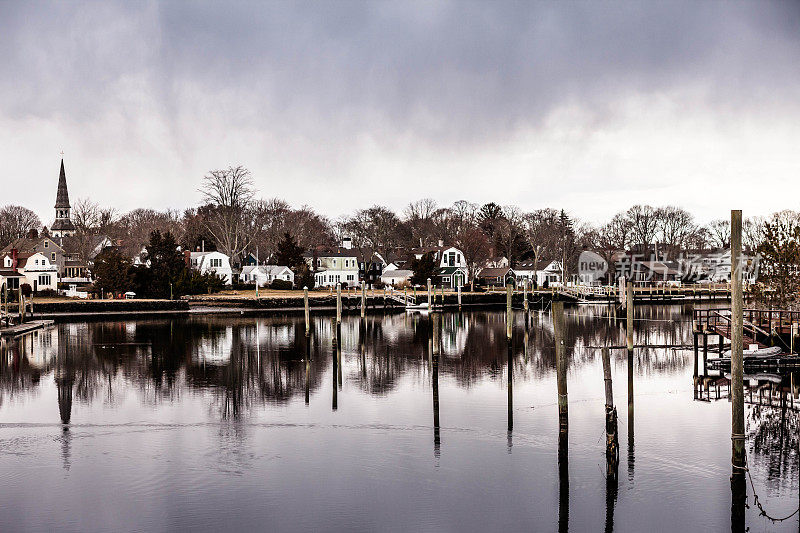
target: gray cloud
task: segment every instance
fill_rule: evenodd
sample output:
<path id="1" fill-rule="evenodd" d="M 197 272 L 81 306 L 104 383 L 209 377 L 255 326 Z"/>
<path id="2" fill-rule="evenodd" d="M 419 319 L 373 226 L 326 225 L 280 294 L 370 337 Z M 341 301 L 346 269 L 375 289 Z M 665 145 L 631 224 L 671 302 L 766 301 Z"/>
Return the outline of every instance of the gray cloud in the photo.
<path id="1" fill-rule="evenodd" d="M 521 137 L 547 133 L 554 112 L 571 106 L 581 110 L 578 128 L 568 138 L 578 158 L 596 132 L 620 123 L 623 107 L 632 99 L 670 100 L 675 116 L 703 114 L 713 122 L 740 116 L 768 124 L 773 116 L 797 116 L 799 99 L 800 3 L 634 2 L 284 2 L 274 3 L 166 2 L 162 3 L 0 3 L 0 125 L 25 128 L 35 140 L 37 127 L 54 129 L 83 158 L 82 167 L 103 200 L 128 208 L 151 197 L 150 205 L 185 205 L 195 200 L 192 194 L 170 199 L 175 191 L 191 189 L 205 169 L 240 161 L 266 176 L 271 172 L 289 173 L 308 185 L 356 185 L 381 176 L 364 175 L 364 159 L 371 174 L 411 157 L 414 170 L 438 175 L 453 185 L 465 185 L 443 161 L 425 168 L 424 158 L 446 160 L 483 152 L 502 151 Z M 91 157 L 107 159 L 126 151 L 142 186 L 121 201 L 100 190 L 101 177 L 93 174 Z M 39 146 L 11 152 L 0 145 L 0 155 L 21 170 Z M 265 178 L 259 182 L 266 193 L 298 198 L 290 188 Z M 392 204 L 406 198 L 382 197 L 379 191 L 362 199 Z M 518 187 L 537 170 L 516 170 Z M 37 208 L 49 215 L 48 201 Z"/>

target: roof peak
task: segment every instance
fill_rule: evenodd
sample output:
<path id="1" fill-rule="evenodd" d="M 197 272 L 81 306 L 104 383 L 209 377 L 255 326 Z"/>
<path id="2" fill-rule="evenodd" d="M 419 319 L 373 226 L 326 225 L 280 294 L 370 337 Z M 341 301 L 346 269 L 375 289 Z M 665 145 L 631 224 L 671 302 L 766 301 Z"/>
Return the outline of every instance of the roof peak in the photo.
<path id="1" fill-rule="evenodd" d="M 61 161 L 56 200 L 55 207 L 56 209 L 63 208 L 70 208 L 70 205 L 65 173 L 64 160 L 62 157 Z"/>

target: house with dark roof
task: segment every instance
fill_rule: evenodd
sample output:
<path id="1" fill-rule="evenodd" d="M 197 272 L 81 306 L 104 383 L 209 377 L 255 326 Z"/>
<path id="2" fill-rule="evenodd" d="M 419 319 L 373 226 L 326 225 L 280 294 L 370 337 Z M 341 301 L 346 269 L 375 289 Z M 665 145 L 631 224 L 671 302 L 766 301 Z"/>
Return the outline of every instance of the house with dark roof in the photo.
<path id="1" fill-rule="evenodd" d="M 452 246 L 445 246 L 443 241 L 439 241 L 438 246 L 432 246 L 412 249 L 411 253 L 413 257 L 419 260 L 426 254 L 432 254 L 438 267 L 436 276 L 440 284 L 447 288 L 455 289 L 460 286 L 464 286 L 468 281 L 468 267 L 461 250 Z"/>
<path id="2" fill-rule="evenodd" d="M 477 279 L 480 284 L 488 286 L 504 286 L 508 283 L 515 284 L 516 279 L 514 271 L 508 267 L 491 267 L 481 269 L 477 275 Z"/>

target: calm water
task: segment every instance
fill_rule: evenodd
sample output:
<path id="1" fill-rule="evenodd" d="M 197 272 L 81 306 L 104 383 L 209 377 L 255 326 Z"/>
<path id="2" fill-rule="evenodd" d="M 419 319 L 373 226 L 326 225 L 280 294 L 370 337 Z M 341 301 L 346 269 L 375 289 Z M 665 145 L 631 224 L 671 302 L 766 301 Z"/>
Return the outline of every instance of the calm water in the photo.
<path id="1" fill-rule="evenodd" d="M 625 350 L 612 350 L 612 372 L 620 425 L 620 460 L 617 484 L 606 478 L 602 364 L 598 346 L 624 344 L 624 332 L 604 317 L 604 307 L 568 308 L 569 404 L 568 464 L 559 478 L 557 403 L 552 322 L 535 312 L 527 335 L 519 313 L 509 360 L 503 312 L 444 313 L 440 354 L 434 353 L 429 317 L 403 314 L 368 318 L 363 332 L 356 317 L 343 321 L 340 364 L 333 347 L 330 316 L 314 318 L 308 365 L 302 317 L 200 317 L 66 323 L 0 346 L 0 529 L 4 531 L 187 530 L 380 530 L 449 531 L 528 530 L 702 531 L 731 529 L 730 454 L 730 405 L 727 400 L 707 402 L 692 399 L 692 351 L 678 348 L 637 349 L 632 362 L 633 409 L 628 408 L 629 364 Z M 762 504 L 775 516 L 791 513 L 799 504 L 796 412 L 747 406 L 748 460 Z M 636 330 L 636 344 L 691 345 L 691 318 L 678 307 L 645 308 Z M 798 517 L 777 525 L 767 521 L 753 508 L 746 512 L 750 531 L 798 530 Z"/>

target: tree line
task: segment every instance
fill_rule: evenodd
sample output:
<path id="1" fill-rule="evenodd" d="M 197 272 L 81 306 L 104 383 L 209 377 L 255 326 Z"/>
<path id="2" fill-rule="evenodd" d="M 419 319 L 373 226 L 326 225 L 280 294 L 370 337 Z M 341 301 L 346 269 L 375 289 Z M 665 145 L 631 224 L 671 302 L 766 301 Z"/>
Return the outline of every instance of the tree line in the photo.
<path id="1" fill-rule="evenodd" d="M 556 259 L 564 264 L 566 277 L 575 272 L 578 251 L 591 248 L 608 259 L 617 250 L 646 249 L 656 243 L 660 254 L 673 261 L 686 252 L 699 252 L 728 247 L 730 243 L 730 224 L 726 218 L 700 224 L 688 210 L 673 206 L 635 205 L 615 215 L 605 223 L 593 224 L 563 209 L 546 208 L 526 211 L 517 206 L 493 203 L 478 204 L 460 200 L 447 207 L 427 198 L 410 203 L 400 213 L 380 204 L 358 209 L 333 221 L 308 206 L 293 207 L 280 198 L 260 199 L 251 174 L 245 167 L 237 166 L 208 172 L 198 185 L 203 199 L 198 206 L 186 209 L 159 211 L 141 208 L 122 214 L 87 199 L 79 199 L 73 207 L 72 217 L 77 229 L 76 242 L 91 242 L 91 235 L 105 234 L 119 245 L 121 255 L 131 257 L 140 253 L 154 231 L 171 235 L 183 249 L 219 250 L 229 256 L 235 265 L 257 250 L 261 261 L 276 259 L 287 232 L 300 251 L 313 251 L 335 246 L 345 235 L 351 238 L 356 252 L 364 252 L 363 262 L 369 262 L 372 250 L 389 259 L 410 248 L 432 246 L 440 241 L 461 248 L 473 277 L 487 258 L 505 255 L 513 265 L 523 260 L 539 263 Z M 766 218 L 751 217 L 744 220 L 744 248 L 749 251 L 785 250 L 788 242 L 798 241 L 798 213 L 783 211 Z M 4 246 L 14 239 L 46 230 L 35 213 L 21 206 L 8 205 L 0 209 L 0 246 Z M 779 243 L 767 243 L 771 239 L 784 239 Z"/>

